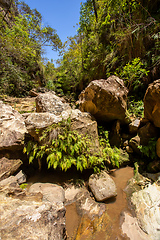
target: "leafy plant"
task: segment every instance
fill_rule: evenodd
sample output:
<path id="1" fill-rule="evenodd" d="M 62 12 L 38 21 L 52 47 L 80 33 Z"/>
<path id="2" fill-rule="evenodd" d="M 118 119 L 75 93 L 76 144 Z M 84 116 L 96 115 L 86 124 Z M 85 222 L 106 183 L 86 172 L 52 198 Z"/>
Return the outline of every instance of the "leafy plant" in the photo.
<path id="1" fill-rule="evenodd" d="M 19 186 L 21 187 L 19 188 L 24 189 L 29 185 L 27 183 L 24 183 Z"/>
<path id="2" fill-rule="evenodd" d="M 93 168 L 96 172 L 102 167 L 104 167 L 104 159 L 100 158 L 97 156 L 91 154 L 90 148 L 92 145 L 90 140 L 88 136 L 83 136 L 77 132 L 70 129 L 71 125 L 71 119 L 68 117 L 67 121 L 63 121 L 58 124 L 54 124 L 43 131 L 42 135 L 40 138 L 40 145 L 36 142 L 29 141 L 26 148 L 24 146 L 24 154 L 26 151 L 29 156 L 29 163 L 32 163 L 34 159 L 41 159 L 45 156 L 49 168 L 55 168 L 53 169 L 59 168 L 65 171 L 67 171 L 72 165 L 76 166 L 77 170 L 83 171 L 84 169 Z M 56 137 L 52 138 L 53 132 Z"/>
<path id="3" fill-rule="evenodd" d="M 99 127 L 99 136 L 100 134 L 99 139 L 100 145 L 102 149 L 102 150 L 101 154 L 104 159 L 108 159 L 106 160 L 111 164 L 114 168 L 115 166 L 119 168 L 120 156 L 120 149 L 119 149 L 116 147 L 112 148 L 110 145 L 108 135 L 108 131 L 106 131 L 102 128 L 104 127 Z"/>
<path id="4" fill-rule="evenodd" d="M 113 166 L 119 167 L 120 150 L 115 147 L 112 149 L 109 143 L 108 136 L 108 132 L 101 129 L 100 134 L 101 135 L 99 139 L 100 145 L 100 151 L 96 154 L 92 154 L 91 150 L 93 146 L 91 140 L 88 135 L 83 136 L 76 131 L 71 131 L 71 120 L 69 117 L 67 120 L 63 121 L 58 124 L 54 124 L 45 129 L 39 139 L 41 143 L 30 141 L 28 142 L 27 146 L 25 146 L 23 151 L 28 154 L 29 158 L 29 163 L 32 163 L 34 159 L 38 159 L 39 166 L 41 166 L 41 160 L 43 157 L 47 160 L 48 168 L 52 168 L 56 169 L 59 168 L 62 170 L 66 171 L 74 165 L 81 173 L 85 169 L 92 169 L 96 172 L 105 167 L 105 162 Z M 39 130 L 37 130 L 37 134 L 39 134 Z M 101 136 L 104 135 L 104 137 Z"/>
<path id="5" fill-rule="evenodd" d="M 155 159 L 153 160 L 157 159 L 156 148 L 156 142 L 157 142 L 156 138 L 150 138 L 150 139 L 147 146 L 143 146 L 143 145 L 138 146 L 138 147 L 140 150 L 142 154 L 142 155 L 147 156 L 147 157 L 153 159 L 151 160 Z"/>
<path id="6" fill-rule="evenodd" d="M 133 101 L 129 101 L 128 104 L 128 111 L 129 115 L 131 115 L 135 117 L 143 117 L 144 113 L 144 104 L 142 100 L 138 101 L 131 100 Z"/>
<path id="7" fill-rule="evenodd" d="M 149 70 L 148 72 L 144 67 L 144 66 L 139 57 L 132 60 L 132 61 L 127 63 L 122 69 L 121 71 L 120 69 L 119 75 L 124 81 L 130 91 L 132 87 L 135 90 L 142 84 L 140 80 L 144 75 L 148 75 Z"/>

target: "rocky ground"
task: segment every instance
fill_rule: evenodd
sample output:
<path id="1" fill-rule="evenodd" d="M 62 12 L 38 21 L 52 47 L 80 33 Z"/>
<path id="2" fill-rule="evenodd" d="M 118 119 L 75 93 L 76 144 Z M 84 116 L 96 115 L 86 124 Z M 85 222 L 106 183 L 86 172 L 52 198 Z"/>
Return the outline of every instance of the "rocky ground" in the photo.
<path id="1" fill-rule="evenodd" d="M 126 118 L 126 97 L 127 91 L 123 85 L 123 82 L 116 78 L 109 78 L 109 83 L 113 81 L 113 87 L 108 93 L 105 84 L 105 80 L 98 83 L 94 81 L 91 85 L 91 90 L 87 89 L 80 97 L 80 109 L 71 108 L 68 103 L 51 92 L 37 94 L 37 97 L 22 99 L 9 98 L 5 96 L 1 97 L 0 106 L 0 211 L 1 215 L 0 224 L 0 238 L 4 240 L 9 239 L 67 239 L 66 222 L 66 205 L 75 204 L 77 213 L 80 215 L 80 221 L 73 239 L 79 240 L 86 239 L 111 239 L 114 217 L 110 217 L 108 207 L 108 213 L 106 202 L 109 199 L 118 199 L 117 193 L 120 194 L 115 183 L 111 177 L 106 171 L 99 174 L 90 174 L 84 184 L 78 187 L 73 184 L 66 187 L 54 183 L 46 183 L 42 182 L 36 183 L 24 190 L 23 188 L 26 181 L 26 174 L 31 173 L 31 167 L 27 171 L 26 157 L 23 153 L 24 141 L 31 137 L 40 143 L 40 136 L 41 130 L 70 116 L 72 121 L 72 129 L 84 134 L 87 132 L 94 141 L 92 151 L 96 152 L 99 147 L 96 117 L 101 118 L 104 111 L 104 119 L 108 122 L 111 118 L 115 119 L 112 138 L 117 143 L 125 143 L 124 148 L 130 147 L 133 152 L 138 150 L 137 142 L 142 140 L 146 141 L 151 136 L 155 134 L 158 139 L 159 137 L 157 129 L 158 125 L 155 114 L 157 107 L 152 117 L 155 120 L 139 121 L 139 124 L 131 122 Z M 133 210 L 134 214 L 123 211 L 123 216 L 121 224 L 121 236 L 113 236 L 122 239 L 128 238 L 132 240 L 137 239 L 144 240 L 149 239 L 156 240 L 160 240 L 160 212 L 159 208 L 160 204 L 160 178 L 158 173 L 154 174 L 148 174 L 144 177 L 137 172 L 125 190 Z M 104 98 L 112 101 L 106 104 L 114 109 L 118 106 L 119 111 L 114 110 L 114 114 L 108 115 L 102 102 Z M 124 123 L 127 124 L 128 133 L 127 137 L 132 136 L 126 141 L 122 141 L 124 134 L 121 127 Z M 152 115 L 150 110 L 146 106 L 145 111 L 148 116 Z M 25 174 L 21 171 L 19 172 L 22 168 L 26 170 Z M 81 111 L 89 111 L 90 108 L 92 114 Z M 153 86 L 157 89 L 157 81 Z M 157 153 L 158 151 L 158 142 L 157 140 Z M 54 133 L 49 137 L 54 137 Z M 73 240 L 68 235 L 68 239 Z M 148 91 L 151 91 L 151 85 Z M 39 128 L 39 134 L 36 133 Z M 152 123 L 155 122 L 156 126 Z"/>

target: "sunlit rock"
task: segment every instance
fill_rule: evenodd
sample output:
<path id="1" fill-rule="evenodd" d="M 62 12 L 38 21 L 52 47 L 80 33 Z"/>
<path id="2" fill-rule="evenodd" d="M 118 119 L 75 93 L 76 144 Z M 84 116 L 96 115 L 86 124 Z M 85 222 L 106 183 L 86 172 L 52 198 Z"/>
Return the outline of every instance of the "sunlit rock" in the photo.
<path id="1" fill-rule="evenodd" d="M 37 96 L 35 102 L 36 100 L 36 112 L 48 112 L 52 113 L 56 115 L 61 115 L 61 112 L 68 109 L 72 109 L 71 108 L 68 103 L 64 102 L 61 98 L 57 96 L 53 93 L 52 92 L 49 92 L 45 93 L 41 93 Z"/>
<path id="2" fill-rule="evenodd" d="M 1 101 L 0 102 L 0 150 L 9 149 L 9 150 L 13 150 L 22 149 L 23 147 L 23 142 L 25 137 L 25 133 L 27 133 L 27 130 L 25 126 L 24 120 L 20 113 L 16 111 L 10 106 L 5 104 Z"/>
<path id="3" fill-rule="evenodd" d="M 104 201 L 108 199 L 109 198 L 117 196 L 117 189 L 115 184 L 113 180 L 107 173 L 103 171 L 104 172 L 102 172 L 98 174 L 92 174 L 89 179 L 89 186 L 91 190 L 97 201 Z"/>
<path id="4" fill-rule="evenodd" d="M 96 119 L 96 120 L 104 122 L 109 122 L 115 120 L 119 120 L 123 123 L 128 123 L 128 120 L 126 116 L 127 104 L 127 97 L 128 91 L 126 87 L 124 85 L 123 80 L 115 76 L 111 76 L 106 80 L 103 79 L 97 80 L 92 81 L 86 88 L 79 96 L 79 109 L 84 112 L 88 112 L 92 114 Z"/>

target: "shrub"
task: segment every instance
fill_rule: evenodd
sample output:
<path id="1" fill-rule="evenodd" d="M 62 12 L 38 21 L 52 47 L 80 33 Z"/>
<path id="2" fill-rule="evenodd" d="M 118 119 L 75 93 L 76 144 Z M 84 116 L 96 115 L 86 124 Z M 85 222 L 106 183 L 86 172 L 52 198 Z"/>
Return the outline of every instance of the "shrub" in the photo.
<path id="1" fill-rule="evenodd" d="M 80 134 L 76 131 L 71 131 L 70 126 L 71 128 L 71 119 L 68 117 L 67 121 L 63 121 L 58 124 L 54 124 L 44 130 L 40 139 L 40 143 L 31 141 L 28 142 L 27 146 L 24 147 L 24 153 L 26 152 L 29 157 L 29 163 L 32 163 L 34 159 L 38 159 L 39 166 L 41 165 L 41 161 L 40 161 L 43 157 L 47 160 L 48 168 L 55 168 L 53 169 L 59 168 L 62 170 L 67 171 L 71 166 L 75 166 L 79 170 L 82 172 L 85 169 L 92 169 L 96 172 L 105 167 L 105 163 L 112 164 L 115 168 L 115 166 L 119 167 L 119 156 L 120 150 L 116 147 L 112 149 L 110 146 L 107 132 L 105 132 L 107 139 L 100 137 L 99 142 L 100 140 L 100 150 L 95 156 L 91 152 L 92 145 L 91 140 L 88 135 L 84 136 Z M 55 138 L 51 138 L 51 133 L 53 130 L 57 133 Z"/>
<path id="2" fill-rule="evenodd" d="M 156 138 L 150 138 L 150 139 L 147 146 L 143 146 L 143 145 L 138 146 L 138 147 L 140 150 L 143 156 L 148 156 L 146 157 L 153 159 L 151 160 L 155 159 L 153 160 L 157 159 L 156 148 L 156 142 L 157 142 Z"/>

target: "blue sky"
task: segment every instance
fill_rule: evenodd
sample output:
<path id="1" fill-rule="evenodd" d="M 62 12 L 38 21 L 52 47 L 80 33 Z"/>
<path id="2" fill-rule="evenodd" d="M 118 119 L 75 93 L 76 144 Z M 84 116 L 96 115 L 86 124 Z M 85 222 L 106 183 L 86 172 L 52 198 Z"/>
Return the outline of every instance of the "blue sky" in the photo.
<path id="1" fill-rule="evenodd" d="M 79 23 L 80 2 L 81 3 L 85 2 L 85 0 L 37 0 L 24 0 L 25 3 L 28 4 L 31 9 L 37 8 L 36 9 L 41 13 L 43 20 L 44 24 L 48 25 L 55 29 L 60 38 L 63 43 L 67 40 L 67 37 L 74 36 L 78 27 L 79 26 L 75 25 Z M 57 53 L 51 50 L 51 48 L 47 48 L 47 51 L 46 56 L 49 60 L 53 59 L 54 60 L 58 58 L 58 57 Z"/>

